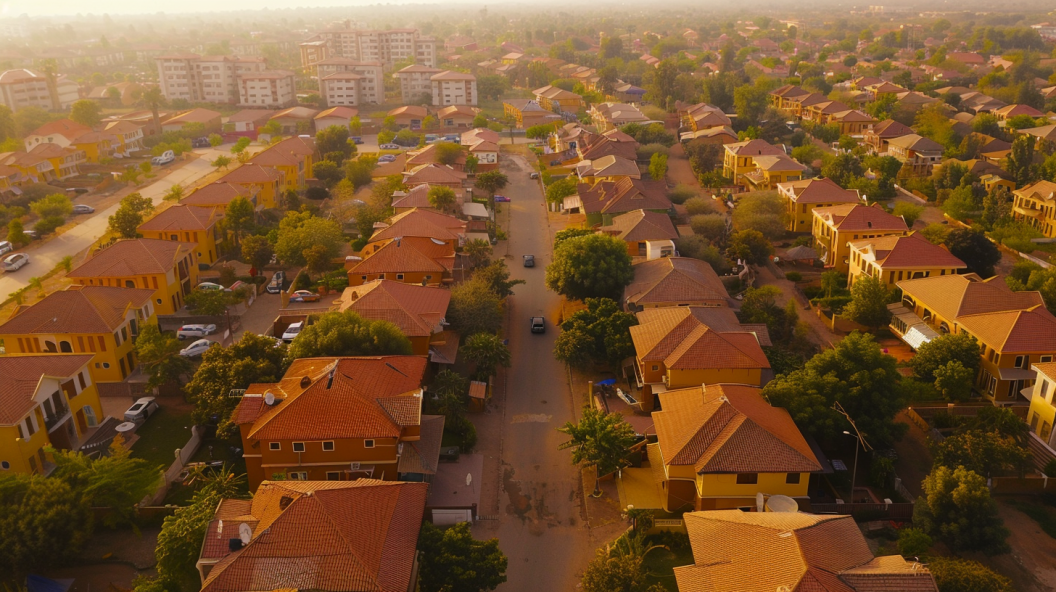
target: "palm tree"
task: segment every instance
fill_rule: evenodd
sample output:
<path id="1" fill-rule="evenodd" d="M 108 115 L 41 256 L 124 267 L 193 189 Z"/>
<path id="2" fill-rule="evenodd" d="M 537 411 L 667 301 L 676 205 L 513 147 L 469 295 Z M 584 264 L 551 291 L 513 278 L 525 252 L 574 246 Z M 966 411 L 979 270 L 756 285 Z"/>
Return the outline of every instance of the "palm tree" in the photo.
<path id="1" fill-rule="evenodd" d="M 57 86 L 57 80 L 59 68 L 58 61 L 52 58 L 49 58 L 38 61 L 37 68 L 46 77 L 46 81 L 49 93 L 52 110 L 60 110 L 61 106 Z"/>
<path id="2" fill-rule="evenodd" d="M 599 497 L 601 493 L 598 483 L 602 474 L 609 474 L 629 464 L 627 460 L 628 449 L 635 441 L 634 429 L 617 413 L 604 413 L 591 406 L 584 409 L 583 415 L 577 424 L 568 422 L 558 430 L 568 435 L 572 439 L 561 444 L 558 449 L 572 449 L 572 459 L 574 464 L 583 464 L 595 467 L 597 476 L 594 497 Z"/>
<path id="3" fill-rule="evenodd" d="M 144 91 L 139 101 L 139 104 L 148 108 L 152 111 L 154 128 L 159 134 L 161 130 L 159 112 L 159 108 L 165 104 L 166 100 L 159 86 L 154 86 Z"/>
<path id="4" fill-rule="evenodd" d="M 492 252 L 492 248 L 489 242 L 481 239 L 474 239 L 465 244 L 464 250 L 464 254 L 469 258 L 471 267 L 475 269 L 485 265 L 490 261 L 490 257 Z"/>

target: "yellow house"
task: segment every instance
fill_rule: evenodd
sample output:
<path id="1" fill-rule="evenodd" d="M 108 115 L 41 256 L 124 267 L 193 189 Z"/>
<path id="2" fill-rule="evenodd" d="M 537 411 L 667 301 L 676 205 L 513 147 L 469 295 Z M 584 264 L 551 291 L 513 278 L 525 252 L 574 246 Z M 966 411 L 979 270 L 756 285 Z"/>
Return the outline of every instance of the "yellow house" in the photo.
<path id="1" fill-rule="evenodd" d="M 652 413 L 658 441 L 647 446 L 649 465 L 660 493 L 662 509 L 669 512 L 688 510 L 715 510 L 756 507 L 757 494 L 784 495 L 794 499 L 807 499 L 810 474 L 823 468 L 786 410 L 770 406 L 762 397 L 758 387 L 739 384 L 712 384 L 668 391 L 660 394 L 663 410 Z"/>
<path id="2" fill-rule="evenodd" d="M 219 180 L 199 187 L 179 201 L 182 205 L 214 209 L 220 216 L 224 213 L 231 202 L 237 197 L 244 197 L 259 211 L 264 207 L 259 204 L 258 196 L 259 188 L 253 185 L 237 185 Z"/>
<path id="3" fill-rule="evenodd" d="M 762 386 L 764 371 L 769 371 L 770 365 L 762 349 L 771 344 L 765 324 L 741 324 L 732 309 L 712 305 L 648 308 L 636 313 L 639 324 L 629 329 L 636 354 L 632 372 L 641 391 L 645 409 L 653 409 L 652 394 L 672 389 L 704 384 L 732 383 Z"/>
<path id="4" fill-rule="evenodd" d="M 0 357 L 0 391 L 4 395 L 0 403 L 0 473 L 49 474 L 55 467 L 43 449 L 49 446 L 62 450 L 78 449 L 88 437 L 88 430 L 97 426 L 103 415 L 98 393 L 89 365 L 92 355 L 50 355 L 6 356 Z"/>
<path id="5" fill-rule="evenodd" d="M 1053 426 L 1056 421 L 1056 406 L 1053 402 L 1054 393 L 1056 393 L 1056 363 L 1052 362 L 1039 363 L 1032 364 L 1031 369 L 1036 372 L 1036 378 L 1030 396 L 1030 405 L 1027 420 L 1031 431 L 1036 434 L 1052 448 L 1056 444 L 1056 440 L 1053 436 Z"/>
<path id="6" fill-rule="evenodd" d="M 1036 376 L 1031 364 L 1052 362 L 1056 351 L 1056 318 L 1045 308 L 1041 293 L 1034 291 L 1012 292 L 999 276 L 984 280 L 975 274 L 941 276 L 901 281 L 896 284 L 903 292 L 902 306 L 894 307 L 891 328 L 908 344 L 915 348 L 941 334 L 968 334 L 980 342 L 981 364 L 975 387 L 996 405 L 1026 405 L 1028 401 L 1023 389 L 1032 385 Z"/>
<path id="7" fill-rule="evenodd" d="M 94 131 L 91 127 L 66 119 L 62 119 L 49 122 L 29 133 L 24 140 L 26 150 L 32 152 L 34 148 L 46 144 L 53 144 L 62 148 L 69 148 L 83 152 L 88 162 L 97 163 L 100 158 L 112 156 L 116 148 L 120 145 L 120 141 L 115 134 L 107 131 L 100 132 Z"/>
<path id="8" fill-rule="evenodd" d="M 144 135 L 142 126 L 129 121 L 118 120 L 108 123 L 105 127 L 105 131 L 114 135 L 118 141 L 116 151 L 128 156 L 134 151 L 140 150 L 144 149 L 143 141 Z"/>
<path id="9" fill-rule="evenodd" d="M 540 106 L 547 110 L 557 112 L 566 111 L 575 113 L 584 108 L 584 102 L 582 96 L 572 92 L 551 85 L 547 85 L 533 91 L 537 102 Z"/>
<path id="10" fill-rule="evenodd" d="M 889 289 L 893 289 L 897 282 L 907 279 L 914 279 L 955 274 L 966 267 L 965 263 L 941 246 L 933 244 L 918 234 L 912 233 L 905 236 L 893 235 L 850 242 L 848 288 L 861 276 L 871 276 L 882 280 Z"/>
<path id="11" fill-rule="evenodd" d="M 90 286 L 108 286 L 149 289 L 154 291 L 153 298 L 154 307 L 158 314 L 173 314 L 182 308 L 186 297 L 199 283 L 198 260 L 194 243 L 144 238 L 119 241 L 95 254 L 70 272 L 66 277 Z"/>
<path id="12" fill-rule="evenodd" d="M 392 280 L 374 280 L 358 286 L 346 288 L 337 302 L 336 311 L 352 310 L 363 318 L 389 321 L 395 324 L 411 342 L 413 355 L 429 356 L 431 341 L 445 331 L 445 317 L 451 297 L 451 291 L 439 287 L 410 284 Z"/>
<path id="13" fill-rule="evenodd" d="M 74 285 L 63 291 L 54 292 L 32 306 L 20 306 L 13 316 L 0 326 L 0 339 L 6 354 L 61 354 L 72 353 L 88 355 L 93 375 L 99 382 L 117 382 L 125 379 L 136 366 L 133 340 L 143 324 L 154 322 L 156 309 L 152 301 L 153 290 L 116 287 Z"/>
<path id="14" fill-rule="evenodd" d="M 72 145 L 76 149 L 84 152 L 87 162 L 92 163 L 98 163 L 101 158 L 108 158 L 112 157 L 115 151 L 121 144 L 118 138 L 113 134 L 106 132 L 98 132 L 92 131 L 79 136 L 72 141 Z"/>
<path id="15" fill-rule="evenodd" d="M 861 203 L 861 198 L 857 190 L 844 189 L 829 178 L 815 178 L 777 184 L 778 194 L 786 201 L 786 210 L 788 217 L 786 226 L 790 232 L 810 232 L 812 227 L 814 209 L 834 206 L 842 204 L 856 204 Z"/>
<path id="16" fill-rule="evenodd" d="M 1014 197 L 1012 214 L 1015 219 L 1025 221 L 1048 238 L 1056 238 L 1056 182 L 1042 180 L 1013 192 Z"/>
<path id="17" fill-rule="evenodd" d="M 844 273 L 849 272 L 849 242 L 864 239 L 892 235 L 901 235 L 908 232 L 908 228 L 903 219 L 888 213 L 879 206 L 872 207 L 860 204 L 845 204 L 834 206 L 814 209 L 812 233 L 821 258 L 825 265 Z"/>
<path id="18" fill-rule="evenodd" d="M 807 170 L 806 166 L 783 154 L 775 156 L 758 156 L 754 158 L 755 169 L 742 176 L 742 185 L 751 190 L 768 190 L 775 189 L 778 184 L 801 180 L 803 172 Z"/>
<path id="19" fill-rule="evenodd" d="M 283 140 L 255 155 L 249 164 L 273 168 L 282 173 L 285 184 L 283 191 L 289 190 L 300 191 L 306 188 L 306 179 L 311 178 L 315 155 L 315 148 L 314 139 L 305 137 L 295 136 Z"/>
<path id="20" fill-rule="evenodd" d="M 260 208 L 271 209 L 280 207 L 282 200 L 285 184 L 284 176 L 281 170 L 277 168 L 261 166 L 256 164 L 247 164 L 237 168 L 220 178 L 218 182 L 244 187 L 249 190 L 251 194 L 255 195 L 256 203 Z"/>
<path id="21" fill-rule="evenodd" d="M 44 143 L 36 146 L 28 152 L 16 152 L 3 155 L 0 164 L 9 166 L 18 170 L 27 181 L 37 183 L 47 183 L 52 181 L 65 179 L 79 174 L 79 165 L 87 161 L 84 151 L 73 148 L 65 148 L 56 144 Z"/>
<path id="22" fill-rule="evenodd" d="M 772 145 L 763 140 L 753 139 L 724 145 L 725 151 L 724 158 L 723 175 L 736 183 L 741 184 L 743 176 L 757 169 L 755 158 L 762 156 L 785 156 L 784 151 L 780 148 Z"/>
<path id="23" fill-rule="evenodd" d="M 194 207 L 184 204 L 177 204 L 159 212 L 139 226 L 136 231 L 145 238 L 197 244 L 196 252 L 199 262 L 212 265 L 219 257 L 219 244 L 222 238 L 218 223 L 222 216 L 222 211 L 217 208 Z"/>

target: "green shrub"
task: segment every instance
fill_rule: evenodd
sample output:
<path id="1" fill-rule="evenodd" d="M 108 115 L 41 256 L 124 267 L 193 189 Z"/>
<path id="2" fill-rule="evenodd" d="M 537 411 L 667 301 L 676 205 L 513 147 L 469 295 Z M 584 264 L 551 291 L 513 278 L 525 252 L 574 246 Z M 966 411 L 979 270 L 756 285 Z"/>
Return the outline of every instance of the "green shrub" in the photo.
<path id="1" fill-rule="evenodd" d="M 34 229 L 38 234 L 43 235 L 51 233 L 61 226 L 65 223 L 65 219 L 60 216 L 50 216 L 40 220 L 34 225 Z"/>
<path id="2" fill-rule="evenodd" d="M 796 271 L 786 272 L 785 277 L 786 279 L 793 282 L 798 282 L 802 280 L 802 274 Z"/>
<path id="3" fill-rule="evenodd" d="M 918 528 L 905 528 L 899 531 L 898 540 L 898 546 L 900 554 L 907 557 L 918 557 L 926 555 L 933 543 L 931 537 L 925 532 Z"/>
<path id="4" fill-rule="evenodd" d="M 688 200 L 698 196 L 699 192 L 690 185 L 680 184 L 669 191 L 668 197 L 672 203 L 679 204 L 683 204 Z"/>

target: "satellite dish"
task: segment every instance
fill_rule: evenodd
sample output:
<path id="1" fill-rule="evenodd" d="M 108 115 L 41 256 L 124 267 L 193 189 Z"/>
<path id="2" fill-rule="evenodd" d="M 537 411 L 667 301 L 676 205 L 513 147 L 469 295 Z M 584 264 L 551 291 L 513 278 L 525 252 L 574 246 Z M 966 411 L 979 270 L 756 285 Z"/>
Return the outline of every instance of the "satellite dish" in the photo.
<path id="1" fill-rule="evenodd" d="M 466 486 L 470 486 L 472 482 L 472 475 L 471 473 L 467 473 L 466 478 Z"/>
<path id="2" fill-rule="evenodd" d="M 239 536 L 242 543 L 244 545 L 248 544 L 251 538 L 252 534 L 252 529 L 249 525 L 245 523 L 241 523 L 239 526 Z"/>
<path id="3" fill-rule="evenodd" d="M 266 405 L 270 406 L 274 405 L 275 401 L 275 398 L 273 394 L 269 391 L 270 392 L 265 393 L 264 402 L 265 400 Z"/>
<path id="4" fill-rule="evenodd" d="M 222 537 L 223 529 L 223 520 L 219 520 L 218 522 L 217 529 L 218 538 Z"/>

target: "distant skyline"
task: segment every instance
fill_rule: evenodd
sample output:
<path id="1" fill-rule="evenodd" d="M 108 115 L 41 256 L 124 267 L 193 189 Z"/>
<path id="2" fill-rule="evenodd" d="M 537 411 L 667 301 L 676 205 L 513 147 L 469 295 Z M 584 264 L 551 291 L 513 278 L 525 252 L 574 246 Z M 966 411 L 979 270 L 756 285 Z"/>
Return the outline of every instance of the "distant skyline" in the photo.
<path id="1" fill-rule="evenodd" d="M 0 0 L 0 17 L 16 17 L 23 14 L 33 17 L 46 16 L 69 16 L 78 14 L 113 15 L 155 14 L 159 12 L 170 14 L 216 12 L 226 12 L 244 10 L 309 8 L 319 7 L 364 6 L 373 4 L 438 3 L 443 0 L 328 0 L 225 0 L 221 3 L 214 0 L 180 0 L 176 1 L 138 0 L 96 0 L 89 2 L 82 0 Z"/>

